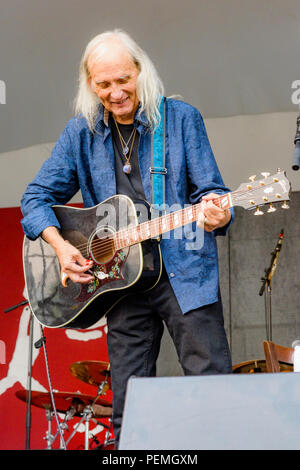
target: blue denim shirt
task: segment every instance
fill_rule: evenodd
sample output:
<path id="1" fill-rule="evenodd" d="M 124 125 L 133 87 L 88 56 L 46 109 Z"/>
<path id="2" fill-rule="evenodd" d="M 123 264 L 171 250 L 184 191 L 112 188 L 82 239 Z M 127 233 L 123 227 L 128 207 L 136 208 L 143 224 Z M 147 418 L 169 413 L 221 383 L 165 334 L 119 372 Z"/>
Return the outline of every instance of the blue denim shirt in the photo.
<path id="1" fill-rule="evenodd" d="M 57 204 L 66 204 L 80 188 L 84 206 L 91 207 L 117 193 L 114 166 L 114 155 L 111 131 L 102 106 L 100 106 L 94 134 L 89 129 L 84 117 L 73 117 L 67 124 L 54 148 L 50 157 L 45 161 L 36 177 L 28 186 L 21 202 L 21 209 L 24 216 L 22 223 L 25 235 L 30 239 L 35 240 L 47 226 L 60 227 L 51 206 Z M 169 206 L 176 204 L 182 208 L 186 205 L 197 203 L 203 195 L 212 192 L 222 193 L 230 191 L 224 185 L 212 151 L 201 115 L 197 109 L 185 102 L 167 98 L 166 121 L 166 155 L 165 200 Z M 191 310 L 217 301 L 219 284 L 218 267 L 218 256 L 215 235 L 225 235 L 228 226 L 209 233 L 197 228 L 195 223 L 182 231 L 185 236 L 180 237 L 173 232 L 161 242 L 162 257 L 172 286 L 183 314 Z M 149 169 L 151 165 L 151 134 L 149 125 L 144 115 L 137 112 L 134 123 L 140 136 L 138 153 L 139 157 L 140 170 L 146 198 L 150 202 L 151 187 Z M 198 235 L 198 243 L 195 249 L 190 249 L 192 242 L 190 238 L 193 233 Z"/>

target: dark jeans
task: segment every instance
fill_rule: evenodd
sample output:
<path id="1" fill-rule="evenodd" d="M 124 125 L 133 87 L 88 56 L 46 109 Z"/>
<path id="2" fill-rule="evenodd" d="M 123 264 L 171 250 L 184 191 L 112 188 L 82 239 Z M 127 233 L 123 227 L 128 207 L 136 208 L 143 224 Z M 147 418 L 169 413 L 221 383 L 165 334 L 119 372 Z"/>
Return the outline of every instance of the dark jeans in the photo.
<path id="1" fill-rule="evenodd" d="M 125 298 L 109 312 L 107 318 L 108 330 L 107 341 L 110 364 L 113 396 L 113 427 L 117 448 L 121 427 L 127 382 L 130 376 L 147 377 L 156 375 L 156 361 L 159 353 L 164 321 L 172 338 L 182 367 L 185 375 L 192 375 L 228 373 L 232 372 L 231 356 L 225 332 L 221 299 L 216 303 L 193 310 L 183 316 L 165 271 L 160 281 L 150 292 L 131 295 Z"/>

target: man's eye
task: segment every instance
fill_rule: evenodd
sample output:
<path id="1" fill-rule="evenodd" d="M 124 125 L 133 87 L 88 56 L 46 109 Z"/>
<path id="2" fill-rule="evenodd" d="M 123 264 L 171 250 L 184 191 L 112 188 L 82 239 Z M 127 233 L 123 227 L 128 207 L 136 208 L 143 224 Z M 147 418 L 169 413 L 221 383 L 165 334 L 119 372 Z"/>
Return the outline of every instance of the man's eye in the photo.
<path id="1" fill-rule="evenodd" d="M 108 83 L 102 82 L 100 83 L 96 83 L 96 87 L 99 89 L 104 89 L 108 87 L 109 86 Z"/>

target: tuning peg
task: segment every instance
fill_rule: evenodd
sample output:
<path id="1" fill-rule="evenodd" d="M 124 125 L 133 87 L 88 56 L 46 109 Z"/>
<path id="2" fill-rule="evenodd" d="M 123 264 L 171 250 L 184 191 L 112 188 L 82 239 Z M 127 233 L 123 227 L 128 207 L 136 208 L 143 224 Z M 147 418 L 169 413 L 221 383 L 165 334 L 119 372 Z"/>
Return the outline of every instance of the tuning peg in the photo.
<path id="1" fill-rule="evenodd" d="M 252 182 L 254 182 L 256 178 L 256 175 L 253 175 L 249 177 L 249 180 Z"/>
<path id="2" fill-rule="evenodd" d="M 258 206 L 257 205 L 255 213 L 253 214 L 257 216 L 259 215 L 263 215 L 264 213 L 260 210 Z"/>
<path id="3" fill-rule="evenodd" d="M 266 178 L 271 175 L 270 174 L 269 172 L 262 172 L 261 175 L 265 178 Z"/>
<path id="4" fill-rule="evenodd" d="M 285 200 L 281 207 L 283 209 L 289 209 L 290 206 L 288 205 L 286 201 Z"/>
<path id="5" fill-rule="evenodd" d="M 274 207 L 273 206 L 271 202 L 269 208 L 267 211 L 268 213 L 275 212 L 277 209 Z"/>

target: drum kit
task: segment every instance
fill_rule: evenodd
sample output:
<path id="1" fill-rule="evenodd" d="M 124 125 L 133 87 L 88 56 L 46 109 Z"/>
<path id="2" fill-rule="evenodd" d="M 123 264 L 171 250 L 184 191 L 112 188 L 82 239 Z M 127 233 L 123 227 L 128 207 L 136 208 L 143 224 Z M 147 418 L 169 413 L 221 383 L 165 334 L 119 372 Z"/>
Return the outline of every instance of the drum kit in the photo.
<path id="1" fill-rule="evenodd" d="M 106 429 L 105 438 L 103 444 L 99 444 L 98 440 L 93 435 L 92 437 L 97 446 L 93 449 L 102 450 L 114 450 L 114 439 L 112 439 L 112 405 L 111 400 L 102 397 L 111 389 L 110 368 L 110 364 L 106 362 L 92 361 L 74 362 L 70 367 L 70 371 L 73 376 L 84 382 L 97 387 L 97 392 L 96 397 L 78 392 L 54 392 L 50 393 L 46 392 L 31 391 L 31 395 L 30 400 L 32 405 L 45 410 L 48 427 L 44 439 L 47 443 L 47 449 L 51 450 L 55 440 L 60 436 L 60 449 L 66 449 L 70 441 L 79 429 L 81 423 L 85 423 L 84 450 L 90 450 L 90 429 L 89 425 L 91 420 L 101 425 Z M 66 441 L 64 437 L 65 431 L 68 430 L 68 423 L 73 417 L 81 418 L 74 427 L 73 432 L 69 435 Z M 55 435 L 52 434 L 52 423 L 55 412 L 65 415 L 62 421 L 57 421 L 57 431 Z M 16 397 L 25 402 L 28 401 L 28 391 L 23 389 L 16 392 Z M 108 425 L 98 421 L 98 419 L 105 419 L 108 418 L 110 424 Z"/>

